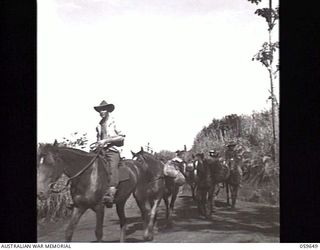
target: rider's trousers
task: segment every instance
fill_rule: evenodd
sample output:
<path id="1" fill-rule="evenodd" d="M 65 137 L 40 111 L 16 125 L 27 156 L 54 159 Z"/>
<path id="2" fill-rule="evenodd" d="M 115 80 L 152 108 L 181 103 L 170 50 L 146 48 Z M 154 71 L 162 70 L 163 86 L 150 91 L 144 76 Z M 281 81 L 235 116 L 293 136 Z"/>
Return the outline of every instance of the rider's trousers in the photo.
<path id="1" fill-rule="evenodd" d="M 107 150 L 104 154 L 106 159 L 109 163 L 110 169 L 110 171 L 106 170 L 110 173 L 110 179 L 109 177 L 110 183 L 109 181 L 108 187 L 115 187 L 118 185 L 119 181 L 119 171 L 118 169 L 120 161 L 120 156 L 119 152 L 111 151 L 112 150 Z"/>

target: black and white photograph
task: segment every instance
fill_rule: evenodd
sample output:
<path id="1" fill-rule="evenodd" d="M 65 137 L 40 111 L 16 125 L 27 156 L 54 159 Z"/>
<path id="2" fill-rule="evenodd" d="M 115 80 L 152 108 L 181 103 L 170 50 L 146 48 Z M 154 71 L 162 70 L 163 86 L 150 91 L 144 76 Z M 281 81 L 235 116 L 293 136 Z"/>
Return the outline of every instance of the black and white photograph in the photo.
<path id="1" fill-rule="evenodd" d="M 47 0 L 37 2 L 37 179 L 36 192 L 37 216 L 37 242 L 166 243 L 280 243 L 280 218 L 279 109 L 279 0 Z"/>

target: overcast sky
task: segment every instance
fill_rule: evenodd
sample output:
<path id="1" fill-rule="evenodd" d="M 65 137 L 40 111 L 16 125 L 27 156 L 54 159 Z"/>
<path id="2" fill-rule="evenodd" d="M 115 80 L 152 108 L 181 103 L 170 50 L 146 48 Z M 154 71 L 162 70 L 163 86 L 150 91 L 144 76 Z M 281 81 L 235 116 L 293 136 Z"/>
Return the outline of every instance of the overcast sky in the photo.
<path id="1" fill-rule="evenodd" d="M 121 130 L 127 135 L 123 155 L 129 157 L 130 150 L 136 151 L 148 142 L 157 151 L 164 149 L 173 150 L 182 149 L 184 144 L 190 148 L 197 133 L 214 118 L 220 118 L 231 113 L 242 114 L 249 114 L 254 110 L 259 111 L 270 107 L 268 100 L 270 83 L 267 71 L 260 63 L 250 60 L 268 38 L 267 25 L 264 19 L 254 14 L 256 7 L 264 7 L 268 0 L 257 6 L 245 0 L 64 0 L 47 0 L 38 2 L 38 142 L 52 142 L 55 138 L 60 140 L 74 132 L 88 133 L 90 143 L 95 141 L 95 129 L 100 119 L 99 114 L 92 108 L 104 100 L 115 105 L 114 115 Z M 276 26 L 273 36 L 276 41 L 278 31 Z M 275 85 L 277 93 L 278 85 L 276 80 Z"/>

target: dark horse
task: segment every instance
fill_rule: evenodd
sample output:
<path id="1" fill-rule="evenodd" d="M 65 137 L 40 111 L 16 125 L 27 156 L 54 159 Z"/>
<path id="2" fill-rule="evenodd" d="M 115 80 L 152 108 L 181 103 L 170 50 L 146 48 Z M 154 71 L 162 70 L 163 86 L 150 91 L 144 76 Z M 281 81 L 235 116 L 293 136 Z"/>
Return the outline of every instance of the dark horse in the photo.
<path id="1" fill-rule="evenodd" d="M 198 178 L 198 206 L 199 212 L 207 217 L 210 217 L 213 207 L 213 200 L 215 193 L 215 189 L 218 183 L 225 183 L 231 192 L 231 197 L 232 203 L 231 207 L 234 208 L 236 203 L 237 196 L 241 181 L 242 177 L 242 171 L 237 160 L 233 158 L 229 159 L 226 164 L 222 164 L 218 159 L 210 159 L 204 158 L 204 154 L 197 154 L 195 157 L 195 165 L 197 166 Z"/>
<path id="2" fill-rule="evenodd" d="M 102 241 L 103 233 L 104 205 L 102 203 L 102 198 L 107 184 L 109 180 L 110 173 L 106 172 L 104 164 L 108 164 L 100 154 L 90 153 L 81 150 L 65 147 L 59 147 L 55 145 L 47 144 L 43 144 L 38 148 L 37 187 L 37 192 L 40 199 L 46 198 L 52 187 L 52 186 L 63 173 L 70 178 L 71 184 L 71 195 L 75 204 L 69 225 L 67 226 L 65 238 L 68 242 L 72 240 L 72 236 L 79 220 L 86 210 L 91 209 L 96 213 L 96 223 L 95 234 L 98 241 Z M 147 199 L 155 202 L 156 204 L 162 195 L 164 185 L 163 180 L 158 178 L 162 175 L 162 169 L 154 167 L 153 169 L 149 170 L 138 165 L 132 160 L 122 160 L 122 170 L 127 172 L 127 179 L 119 183 L 118 190 L 115 197 L 116 210 L 120 220 L 120 242 L 124 242 L 126 238 L 126 228 L 125 205 L 127 200 L 132 192 L 143 214 Z M 153 240 L 153 222 L 151 219 L 148 225 L 144 230 L 144 240 Z M 143 216 L 145 226 L 148 220 L 147 216 Z"/>
<path id="3" fill-rule="evenodd" d="M 175 201 L 177 197 L 179 190 L 180 185 L 178 185 L 174 182 L 174 178 L 167 176 L 163 176 L 165 185 L 164 191 L 162 197 L 165 203 L 166 207 L 166 213 L 167 225 L 170 225 L 172 221 L 172 214 L 174 207 Z M 131 152 L 133 156 L 133 158 L 137 161 L 139 165 L 143 165 L 147 168 L 156 168 L 154 167 L 161 168 L 163 172 L 163 169 L 165 164 L 160 160 L 156 159 L 157 158 L 153 155 L 149 153 L 144 151 L 142 147 L 141 146 L 141 150 L 137 153 Z M 169 199 L 171 195 L 171 201 L 169 206 Z M 161 200 L 162 199 L 160 199 L 159 204 Z"/>

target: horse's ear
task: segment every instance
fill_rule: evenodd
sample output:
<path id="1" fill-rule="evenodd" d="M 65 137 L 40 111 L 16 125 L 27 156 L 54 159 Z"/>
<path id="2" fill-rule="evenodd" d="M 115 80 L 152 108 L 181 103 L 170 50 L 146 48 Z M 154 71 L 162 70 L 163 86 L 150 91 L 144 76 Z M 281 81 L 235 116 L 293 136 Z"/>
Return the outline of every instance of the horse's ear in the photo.
<path id="1" fill-rule="evenodd" d="M 135 157 L 137 155 L 131 150 L 130 150 L 133 157 Z"/>
<path id="2" fill-rule="evenodd" d="M 141 147 L 141 152 L 144 152 L 142 145 Z"/>
<path id="3" fill-rule="evenodd" d="M 53 144 L 53 146 L 58 146 L 58 142 L 56 138 Z"/>

